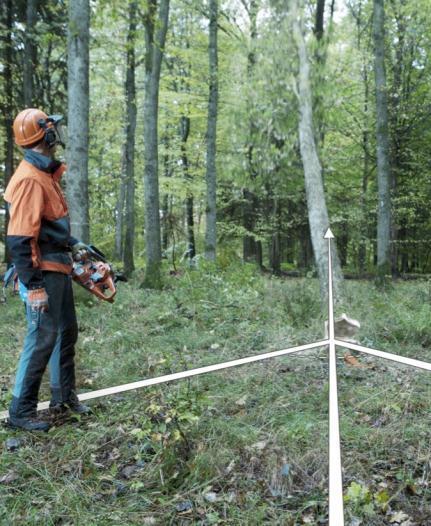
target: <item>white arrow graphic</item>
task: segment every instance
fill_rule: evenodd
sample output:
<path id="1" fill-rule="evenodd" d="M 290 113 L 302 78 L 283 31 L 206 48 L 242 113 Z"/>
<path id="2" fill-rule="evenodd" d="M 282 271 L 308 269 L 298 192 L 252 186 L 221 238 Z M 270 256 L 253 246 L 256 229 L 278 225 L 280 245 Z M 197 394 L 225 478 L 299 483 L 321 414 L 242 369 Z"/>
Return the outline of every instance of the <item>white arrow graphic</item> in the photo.
<path id="1" fill-rule="evenodd" d="M 333 282 L 331 240 L 335 238 L 329 227 L 324 237 L 328 242 L 328 290 L 329 306 L 328 310 L 329 340 L 329 520 L 330 526 L 344 526 L 344 520 L 342 478 L 340 437 L 339 428 L 338 394 L 337 383 L 336 358 L 335 338 L 334 315 Z"/>

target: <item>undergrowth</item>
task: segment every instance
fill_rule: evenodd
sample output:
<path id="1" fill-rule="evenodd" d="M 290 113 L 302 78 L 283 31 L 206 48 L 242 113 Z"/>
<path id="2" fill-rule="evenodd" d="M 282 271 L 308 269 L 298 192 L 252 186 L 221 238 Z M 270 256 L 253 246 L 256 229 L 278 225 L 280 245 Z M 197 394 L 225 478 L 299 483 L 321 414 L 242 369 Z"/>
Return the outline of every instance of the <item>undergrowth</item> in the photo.
<path id="1" fill-rule="evenodd" d="M 92 417 L 58 422 L 47 435 L 22 434 L 0 427 L 0 522 L 6 525 L 192 525 L 273 525 L 328 524 L 327 456 L 328 430 L 327 352 L 316 350 L 93 401 Z M 81 333 L 77 350 L 77 375 L 79 391 L 97 389 L 322 339 L 326 313 L 322 309 L 316 280 L 286 280 L 261 276 L 249 265 L 217 271 L 209 269 L 184 271 L 169 277 L 163 292 L 139 289 L 139 279 L 121 285 L 115 305 L 100 304 L 80 290 L 76 294 Z M 347 525 L 431 524 L 429 417 L 430 383 L 429 374 L 361 355 L 358 367 L 349 366 L 338 350 L 339 388 L 346 516 Z M 429 341 L 430 297 L 427 282 L 399 283 L 382 294 L 369 283 L 347 282 L 345 308 L 348 315 L 361 321 L 360 341 L 369 346 L 430 361 Z M 23 312 L 18 298 L 9 298 L 7 305 L 0 305 L 0 409 L 7 409 L 15 367 L 25 332 Z M 8 451 L 7 439 L 19 438 L 19 448 Z M 48 384 L 44 381 L 40 398 L 48 399 Z"/>

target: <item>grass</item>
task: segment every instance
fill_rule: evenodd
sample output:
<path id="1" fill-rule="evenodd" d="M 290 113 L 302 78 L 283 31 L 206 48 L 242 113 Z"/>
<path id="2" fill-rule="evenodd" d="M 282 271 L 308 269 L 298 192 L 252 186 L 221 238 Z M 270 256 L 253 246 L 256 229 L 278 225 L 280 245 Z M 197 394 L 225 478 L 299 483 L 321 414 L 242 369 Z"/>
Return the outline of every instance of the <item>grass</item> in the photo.
<path id="1" fill-rule="evenodd" d="M 0 483 L 0 523 L 7 525 L 209 525 L 213 524 L 264 525 L 327 524 L 327 488 L 328 396 L 326 352 L 317 350 L 94 401 L 94 416 L 80 420 L 71 418 L 44 435 L 21 434 L 0 427 L 0 478 L 8 473 L 9 483 Z M 318 297 L 318 284 L 312 280 L 285 280 L 263 277 L 247 265 L 216 272 L 210 268 L 169 277 L 163 292 L 140 290 L 135 283 L 122 284 L 115 305 L 97 304 L 83 291 L 78 291 L 77 304 L 81 334 L 77 350 L 78 385 L 81 392 L 291 346 L 322 338 L 324 317 Z M 338 352 L 339 388 L 346 513 L 346 524 L 383 525 L 398 516 L 417 524 L 431 524 L 430 470 L 430 374 L 362 355 L 358 357 L 364 368 L 349 367 Z M 369 283 L 347 282 L 345 312 L 362 322 L 361 342 L 377 348 L 429 361 L 431 301 L 427 282 L 399 283 L 382 294 Z M 0 305 L 0 409 L 7 408 L 14 371 L 25 331 L 22 306 L 17 298 L 10 298 L 6 306 Z M 22 446 L 14 452 L 6 451 L 5 440 L 18 436 Z M 48 386 L 44 381 L 41 398 L 48 399 Z"/>

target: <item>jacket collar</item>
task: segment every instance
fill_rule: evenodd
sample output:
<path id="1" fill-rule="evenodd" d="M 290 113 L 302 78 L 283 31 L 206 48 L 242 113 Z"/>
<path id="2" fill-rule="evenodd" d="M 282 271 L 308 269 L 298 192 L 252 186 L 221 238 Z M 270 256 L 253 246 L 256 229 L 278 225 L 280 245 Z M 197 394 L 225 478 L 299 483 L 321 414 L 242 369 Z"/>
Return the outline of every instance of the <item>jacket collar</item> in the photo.
<path id="1" fill-rule="evenodd" d="M 24 157 L 24 160 L 28 162 L 37 169 L 53 176 L 56 181 L 60 180 L 66 168 L 64 164 L 57 160 L 51 158 L 33 150 L 26 150 Z"/>

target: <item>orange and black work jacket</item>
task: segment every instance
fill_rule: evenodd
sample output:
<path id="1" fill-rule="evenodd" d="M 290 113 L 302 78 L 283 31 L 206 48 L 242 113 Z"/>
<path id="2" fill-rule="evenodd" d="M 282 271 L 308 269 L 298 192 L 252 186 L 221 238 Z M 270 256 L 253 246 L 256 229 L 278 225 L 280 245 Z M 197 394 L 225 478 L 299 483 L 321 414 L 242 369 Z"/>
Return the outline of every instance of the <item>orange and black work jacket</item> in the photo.
<path id="1" fill-rule="evenodd" d="M 72 260 L 69 248 L 78 241 L 70 236 L 70 224 L 67 204 L 59 183 L 60 179 L 66 168 L 64 164 L 31 150 L 27 150 L 24 159 L 20 164 L 7 186 L 4 198 L 8 205 L 10 217 L 7 234 L 7 242 L 11 257 L 21 282 L 29 289 L 44 287 L 42 271 L 54 271 L 70 275 L 72 268 Z"/>

